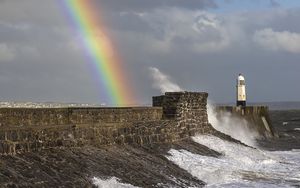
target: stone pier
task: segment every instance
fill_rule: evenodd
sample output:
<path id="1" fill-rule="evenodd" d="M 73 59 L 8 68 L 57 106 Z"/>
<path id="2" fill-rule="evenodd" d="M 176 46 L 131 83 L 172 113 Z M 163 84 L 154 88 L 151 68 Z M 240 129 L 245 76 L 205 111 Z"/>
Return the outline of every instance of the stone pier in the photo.
<path id="1" fill-rule="evenodd" d="M 187 138 L 198 133 L 208 133 L 214 130 L 208 122 L 206 109 L 207 93 L 189 92 L 171 92 L 161 96 L 153 97 L 153 107 L 143 107 L 99 108 L 95 107 L 91 108 L 43 108 L 39 109 L 23 108 L 0 108 L 0 154 L 13 154 L 25 152 L 35 151 L 47 148 L 60 147 L 79 147 L 87 145 L 97 146 L 119 144 L 150 145 L 148 144 L 171 142 Z"/>

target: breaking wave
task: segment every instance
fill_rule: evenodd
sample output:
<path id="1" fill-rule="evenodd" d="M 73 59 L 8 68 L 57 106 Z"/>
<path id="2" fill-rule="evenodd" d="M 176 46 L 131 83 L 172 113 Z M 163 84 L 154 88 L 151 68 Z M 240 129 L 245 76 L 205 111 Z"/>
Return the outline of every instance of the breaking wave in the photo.
<path id="1" fill-rule="evenodd" d="M 247 145 L 255 147 L 257 146 L 256 139 L 258 139 L 259 138 L 259 134 L 249 128 L 249 123 L 244 119 L 237 117 L 232 116 L 232 114 L 228 112 L 224 112 L 220 115 L 218 116 L 215 110 L 215 107 L 209 102 L 207 106 L 208 119 L 209 121 L 215 129 L 236 139 Z"/>
<path id="2" fill-rule="evenodd" d="M 279 187 L 288 187 L 300 184 L 300 151 L 296 150 L 290 151 L 276 151 L 272 152 L 260 150 L 223 140 L 217 137 L 209 135 L 201 135 L 193 138 L 194 141 L 202 145 L 204 145 L 222 154 L 222 157 L 214 157 L 198 155 L 185 150 L 179 150 L 171 149 L 169 152 L 170 156 L 165 156 L 170 160 L 196 177 L 206 182 L 208 187 Z"/>
<path id="3" fill-rule="evenodd" d="M 92 179 L 94 185 L 95 185 L 99 188 L 138 188 L 134 186 L 129 184 L 121 183 L 120 183 L 118 178 L 114 177 L 112 177 L 108 179 L 102 179 L 95 177 Z"/>

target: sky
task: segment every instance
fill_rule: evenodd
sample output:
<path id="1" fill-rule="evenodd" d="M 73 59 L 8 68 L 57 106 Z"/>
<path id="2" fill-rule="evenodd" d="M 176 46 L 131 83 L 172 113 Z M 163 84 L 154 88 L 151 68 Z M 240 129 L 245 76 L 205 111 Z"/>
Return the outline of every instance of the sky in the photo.
<path id="1" fill-rule="evenodd" d="M 124 71 L 130 79 L 134 92 L 137 104 L 151 104 L 151 97 L 162 93 L 156 87 L 150 70 L 154 68 L 165 74 L 182 88 L 188 91 L 204 91 L 209 93 L 209 99 L 219 103 L 235 102 L 235 85 L 238 74 L 242 73 L 246 78 L 248 102 L 293 101 L 300 101 L 300 31 L 300 0 L 294 0 L 118 0 L 91 0 L 94 8 L 98 10 L 117 52 L 122 60 Z M 98 91 L 99 87 L 93 77 L 92 72 L 84 58 L 84 50 L 78 42 L 78 38 L 70 26 L 63 10 L 57 0 L 0 0 L 0 101 L 68 102 L 91 103 L 106 103 L 107 99 L 99 97 Z"/>

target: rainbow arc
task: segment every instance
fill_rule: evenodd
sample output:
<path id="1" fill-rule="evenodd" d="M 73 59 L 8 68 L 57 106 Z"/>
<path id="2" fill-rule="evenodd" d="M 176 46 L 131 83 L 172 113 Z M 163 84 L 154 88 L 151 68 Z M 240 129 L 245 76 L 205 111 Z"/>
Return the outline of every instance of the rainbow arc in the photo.
<path id="1" fill-rule="evenodd" d="M 105 25 L 101 22 L 99 11 L 94 9 L 93 5 L 91 0 L 62 0 L 63 6 L 67 13 L 67 14 L 73 25 L 75 30 L 79 34 L 81 42 L 87 58 L 88 63 L 91 64 L 94 70 L 94 74 L 101 83 L 102 87 L 104 87 L 105 95 L 108 96 L 110 105 L 119 106 L 131 105 L 135 103 L 134 102 L 132 93 L 132 89 L 122 68 L 121 62 L 108 34 L 105 30 Z"/>

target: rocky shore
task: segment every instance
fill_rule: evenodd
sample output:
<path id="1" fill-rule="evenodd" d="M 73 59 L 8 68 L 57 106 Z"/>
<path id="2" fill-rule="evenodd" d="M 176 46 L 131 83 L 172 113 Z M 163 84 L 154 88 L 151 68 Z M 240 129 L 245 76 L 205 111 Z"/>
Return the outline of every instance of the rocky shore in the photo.
<path id="1" fill-rule="evenodd" d="M 201 187 L 206 184 L 199 180 L 167 159 L 168 151 L 172 148 L 179 150 L 184 149 L 198 154 L 219 157 L 221 154 L 201 145 L 196 143 L 189 139 L 177 142 L 170 144 L 160 144 L 144 147 L 127 145 L 122 147 L 118 145 L 107 147 L 91 147 L 89 146 L 81 148 L 57 148 L 47 149 L 37 152 L 30 152 L 13 156 L 9 155 L 0 157 L 0 181 L 1 187 L 93 187 L 92 181 L 93 177 L 105 178 L 116 177 L 125 183 L 140 187 Z"/>

